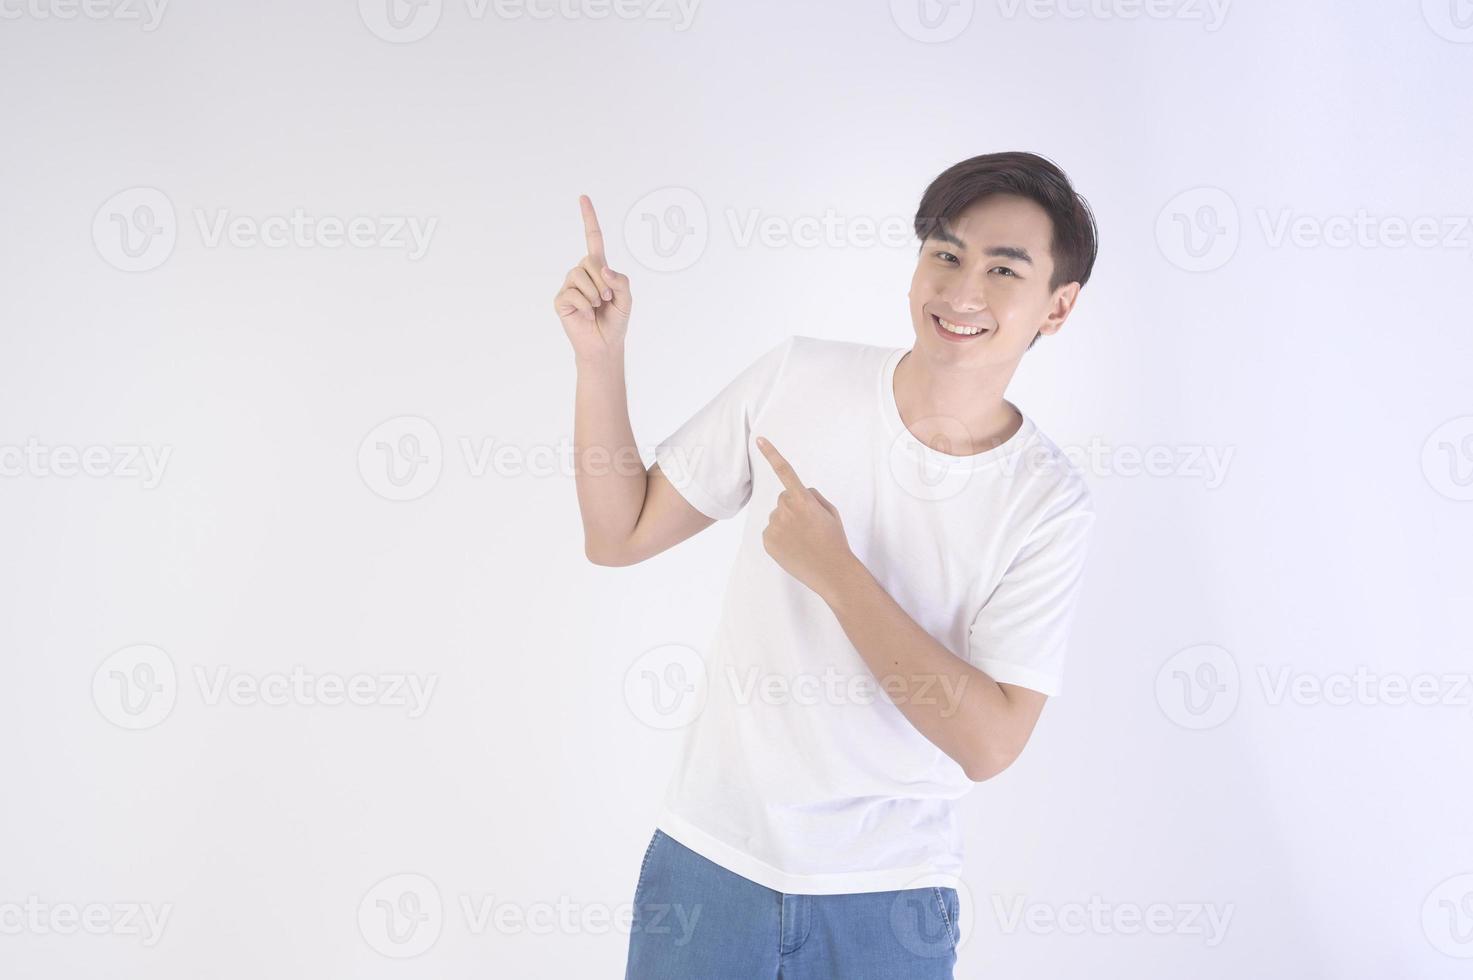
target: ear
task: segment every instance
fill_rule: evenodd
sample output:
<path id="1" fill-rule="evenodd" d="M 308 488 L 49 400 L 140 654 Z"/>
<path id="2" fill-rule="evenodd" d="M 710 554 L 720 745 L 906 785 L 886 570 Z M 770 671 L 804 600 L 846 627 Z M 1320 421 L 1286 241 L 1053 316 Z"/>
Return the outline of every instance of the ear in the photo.
<path id="1" fill-rule="evenodd" d="M 1039 334 L 1052 335 L 1058 332 L 1071 312 L 1077 300 L 1081 287 L 1078 282 L 1071 282 L 1059 287 L 1055 294 L 1047 317 L 1039 329 Z"/>

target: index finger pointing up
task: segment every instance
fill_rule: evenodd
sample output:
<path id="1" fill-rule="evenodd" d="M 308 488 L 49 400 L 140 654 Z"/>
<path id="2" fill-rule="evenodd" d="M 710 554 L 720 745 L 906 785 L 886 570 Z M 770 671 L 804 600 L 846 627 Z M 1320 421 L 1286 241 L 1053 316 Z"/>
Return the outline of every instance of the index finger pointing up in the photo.
<path id="1" fill-rule="evenodd" d="M 583 219 L 588 254 L 594 258 L 600 267 L 606 264 L 603 237 L 591 200 L 587 195 L 580 195 L 580 203 Z"/>
<path id="2" fill-rule="evenodd" d="M 791 465 L 764 437 L 758 436 L 757 440 L 758 446 L 771 465 L 785 489 L 791 490 L 796 494 L 802 494 L 806 489 Z"/>

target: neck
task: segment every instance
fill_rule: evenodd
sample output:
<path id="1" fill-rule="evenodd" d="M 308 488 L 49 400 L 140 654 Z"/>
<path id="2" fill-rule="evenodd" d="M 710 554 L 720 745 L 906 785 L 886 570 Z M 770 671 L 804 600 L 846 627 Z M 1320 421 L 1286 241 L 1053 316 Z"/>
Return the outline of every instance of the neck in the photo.
<path id="1" fill-rule="evenodd" d="M 999 445 L 1017 432 L 1022 423 L 1022 415 L 1003 396 L 1017 363 L 981 368 L 963 368 L 951 363 L 927 358 L 919 347 L 912 347 L 897 364 L 894 376 L 895 399 L 903 421 L 917 437 L 928 444 L 937 436 L 950 441 L 958 440 L 958 422 L 970 440 L 970 446 L 960 446 L 945 450 L 953 455 L 972 455 Z"/>

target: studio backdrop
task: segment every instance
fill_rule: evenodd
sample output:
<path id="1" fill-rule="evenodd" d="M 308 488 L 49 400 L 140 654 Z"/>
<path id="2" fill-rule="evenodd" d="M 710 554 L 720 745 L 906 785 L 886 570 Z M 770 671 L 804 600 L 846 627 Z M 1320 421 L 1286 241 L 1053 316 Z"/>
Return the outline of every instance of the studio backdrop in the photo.
<path id="1" fill-rule="evenodd" d="M 1473 968 L 1473 644 L 1468 634 L 1473 518 L 1473 346 L 1469 328 L 1473 27 L 1464 2 L 1018 0 L 789 3 L 718 0 L 467 0 L 210 3 L 192 0 L 0 0 L 0 745 L 0 973 L 8 977 L 619 977 L 635 880 L 690 715 L 671 712 L 712 638 L 745 511 L 643 564 L 603 568 L 586 560 L 572 461 L 575 364 L 551 299 L 584 249 L 578 195 L 598 206 L 612 267 L 629 275 L 637 300 L 626 346 L 629 414 L 642 458 L 755 358 L 792 334 L 909 348 L 915 206 L 936 173 L 976 153 L 1029 149 L 1058 163 L 1095 210 L 1100 258 L 1064 328 L 1029 351 L 1008 394 L 1068 453 L 1092 490 L 1098 514 L 1065 672 L 1021 758 L 965 797 L 958 977 L 1458 978 Z"/>

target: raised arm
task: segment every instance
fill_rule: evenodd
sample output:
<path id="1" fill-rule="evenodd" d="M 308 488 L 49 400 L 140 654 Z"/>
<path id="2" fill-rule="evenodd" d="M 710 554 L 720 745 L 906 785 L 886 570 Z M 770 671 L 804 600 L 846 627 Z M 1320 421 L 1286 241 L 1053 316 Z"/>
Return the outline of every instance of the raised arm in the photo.
<path id="1" fill-rule="evenodd" d="M 608 268 L 601 231 L 590 198 L 580 195 L 587 250 L 582 260 L 570 270 L 553 304 L 574 351 L 577 373 L 574 432 L 577 495 L 584 529 L 585 556 L 597 565 L 619 566 L 634 564 L 670 548 L 714 522 L 688 503 L 653 464 L 647 471 L 641 463 L 629 420 L 623 345 L 633 304 L 629 278 Z"/>

